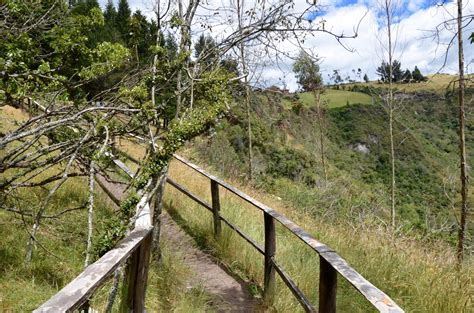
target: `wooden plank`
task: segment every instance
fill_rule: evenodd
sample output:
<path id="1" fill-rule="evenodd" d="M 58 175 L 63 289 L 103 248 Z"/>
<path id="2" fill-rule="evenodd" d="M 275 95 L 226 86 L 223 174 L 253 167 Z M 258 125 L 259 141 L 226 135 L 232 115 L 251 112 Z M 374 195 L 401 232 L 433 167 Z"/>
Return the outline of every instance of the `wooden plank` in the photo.
<path id="1" fill-rule="evenodd" d="M 147 192 L 142 195 L 142 196 L 136 208 L 135 223 L 135 229 L 147 228 L 152 226 L 152 220 L 150 207 L 149 202 L 150 194 Z"/>
<path id="2" fill-rule="evenodd" d="M 271 208 L 248 195 L 218 178 L 206 172 L 198 166 L 194 164 L 189 162 L 183 158 L 177 155 L 173 156 L 179 161 L 192 168 L 204 176 L 210 179 L 215 181 L 224 188 L 230 191 L 245 201 L 253 205 L 264 212 L 268 213 L 270 215 L 281 224 L 288 229 L 293 233 L 300 239 L 311 247 L 318 252 L 332 251 L 329 247 L 314 238 L 293 222 Z"/>
<path id="3" fill-rule="evenodd" d="M 134 298 L 134 294 L 133 289 L 135 285 L 138 267 L 139 249 L 138 247 L 129 258 L 127 262 L 127 266 L 125 267 L 124 274 L 123 284 L 121 288 L 121 298 L 119 310 L 120 313 L 128 313 L 133 312 Z"/>
<path id="4" fill-rule="evenodd" d="M 120 160 L 116 158 L 113 154 L 109 152 L 105 152 L 104 154 L 112 159 L 112 160 L 116 166 L 124 172 L 130 177 L 133 178 L 135 177 L 135 173 L 134 173 Z"/>
<path id="5" fill-rule="evenodd" d="M 265 242 L 264 269 L 264 298 L 267 303 L 272 303 L 275 292 L 275 269 L 274 264 L 272 260 L 275 254 L 276 246 L 276 239 L 275 224 L 273 219 L 268 213 L 264 213 Z"/>
<path id="6" fill-rule="evenodd" d="M 211 180 L 211 187 L 212 207 L 213 217 L 214 235 L 216 236 L 220 236 L 221 234 L 221 230 L 220 213 L 219 215 L 220 208 L 219 187 L 219 186 L 215 181 Z"/>
<path id="7" fill-rule="evenodd" d="M 129 262 L 125 272 L 126 272 L 125 285 L 123 289 L 122 301 L 121 302 L 120 311 L 124 313 L 133 312 L 145 312 L 145 305 L 148 271 L 150 256 L 152 234 L 149 233 L 140 246 L 129 259 Z"/>
<path id="8" fill-rule="evenodd" d="M 393 313 L 398 312 L 404 312 L 391 298 L 368 281 L 359 273 L 352 268 L 347 262 L 336 253 L 327 251 L 329 252 L 320 254 L 336 271 L 350 283 L 376 308 L 381 312 Z"/>
<path id="9" fill-rule="evenodd" d="M 383 292 L 377 288 L 356 271 L 343 259 L 334 251 L 326 245 L 317 240 L 312 236 L 296 224 L 271 208 L 262 203 L 223 181 L 215 176 L 208 173 L 198 166 L 175 154 L 174 158 L 179 161 L 195 170 L 204 176 L 215 181 L 224 188 L 239 196 L 240 198 L 272 216 L 276 220 L 285 227 L 297 237 L 321 255 L 348 281 L 375 307 L 381 312 L 404 312 L 394 301 Z"/>
<path id="10" fill-rule="evenodd" d="M 325 260 L 321 255 L 320 258 L 320 271 L 319 294 L 319 313 L 336 313 L 336 305 L 337 283 L 337 274 L 336 270 L 332 267 L 330 263 Z"/>
<path id="11" fill-rule="evenodd" d="M 134 292 L 134 312 L 146 312 L 145 308 L 146 300 L 146 292 L 149 266 L 151 254 L 152 234 L 151 232 L 141 244 L 139 253 L 139 261 Z"/>
<path id="12" fill-rule="evenodd" d="M 168 177 L 166 179 L 169 184 L 189 197 L 196 202 L 210 211 L 213 212 L 212 206 L 205 202 L 189 191 L 186 188 L 179 184 L 174 181 Z"/>
<path id="13" fill-rule="evenodd" d="M 120 200 L 116 197 L 115 196 L 112 191 L 111 191 L 104 185 L 102 181 L 98 176 L 99 175 L 95 175 L 95 180 L 101 188 L 112 201 L 113 202 L 119 207 L 120 207 Z"/>
<path id="14" fill-rule="evenodd" d="M 152 231 L 152 227 L 132 231 L 129 236 L 118 243 L 116 247 L 108 252 L 97 261 L 89 266 L 73 280 L 46 302 L 32 312 L 71 312 L 76 309 L 90 297 L 96 289 L 102 285 L 105 281 L 123 261 L 127 259 L 141 244 Z"/>
<path id="15" fill-rule="evenodd" d="M 286 273 L 282 267 L 275 260 L 275 258 L 272 258 L 272 261 L 275 267 L 276 272 L 279 274 L 283 281 L 285 283 L 302 306 L 305 311 L 308 312 L 316 312 L 315 308 L 312 305 L 301 290 L 300 290 L 296 284 L 291 278 L 288 273 Z"/>

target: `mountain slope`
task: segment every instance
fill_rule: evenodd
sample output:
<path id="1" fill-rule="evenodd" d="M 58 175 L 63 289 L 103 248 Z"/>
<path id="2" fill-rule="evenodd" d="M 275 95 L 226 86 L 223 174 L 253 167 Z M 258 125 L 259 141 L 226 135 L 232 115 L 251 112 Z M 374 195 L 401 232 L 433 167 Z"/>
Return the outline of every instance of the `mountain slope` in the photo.
<path id="1" fill-rule="evenodd" d="M 387 221 L 389 200 L 388 193 L 390 172 L 389 155 L 388 116 L 382 106 L 377 103 L 377 98 L 364 94 L 371 100 L 361 104 L 352 104 L 351 98 L 360 99 L 360 93 L 332 89 L 326 97 L 329 101 L 325 114 L 324 134 L 329 171 L 329 182 L 324 182 L 320 159 L 319 136 L 315 104 L 311 104 L 311 94 L 282 95 L 277 93 L 255 93 L 252 104 L 253 169 L 256 174 L 255 185 L 276 194 L 296 205 L 302 210 L 335 218 L 364 219 L 369 215 Z M 395 140 L 397 195 L 397 217 L 399 224 L 406 229 L 416 228 L 424 235 L 439 235 L 448 240 L 455 240 L 456 222 L 453 208 L 457 203 L 456 187 L 457 181 L 457 111 L 455 99 L 452 95 L 443 96 L 419 90 L 413 93 L 398 95 L 403 99 L 395 116 Z M 195 147 L 202 157 L 208 160 L 226 175 L 244 175 L 247 171 L 248 140 L 246 131 L 247 119 L 245 110 L 236 103 L 211 138 L 196 140 Z M 474 146 L 472 131 L 474 123 L 468 122 L 468 151 L 473 151 Z M 342 101 L 350 104 L 341 106 Z M 468 99 L 473 99 L 470 92 Z M 469 160 L 472 165 L 472 155 Z"/>

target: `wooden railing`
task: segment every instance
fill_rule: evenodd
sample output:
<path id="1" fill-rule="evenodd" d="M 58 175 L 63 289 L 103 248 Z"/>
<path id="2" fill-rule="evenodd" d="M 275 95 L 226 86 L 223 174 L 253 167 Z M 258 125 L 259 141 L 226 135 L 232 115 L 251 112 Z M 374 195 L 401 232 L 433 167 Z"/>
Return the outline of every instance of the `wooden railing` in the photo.
<path id="1" fill-rule="evenodd" d="M 127 237 L 118 243 L 115 248 L 111 250 L 104 255 L 97 261 L 90 265 L 80 274 L 51 298 L 33 312 L 72 312 L 84 305 L 97 289 L 103 285 L 116 269 L 128 260 L 127 267 L 125 271 L 126 275 L 125 283 L 126 287 L 125 296 L 122 297 L 121 310 L 127 312 L 145 312 L 145 298 L 146 286 L 152 239 L 152 214 L 149 203 L 150 199 L 150 190 L 153 189 L 150 182 L 147 186 L 141 193 L 141 197 L 136 209 L 134 228 Z M 132 178 L 134 174 L 123 163 L 118 160 L 114 159 L 114 163 Z M 106 187 L 102 185 L 103 190 Z"/>
<path id="2" fill-rule="evenodd" d="M 329 313 L 336 312 L 337 272 L 377 309 L 381 312 L 404 312 L 392 299 L 368 281 L 348 264 L 345 260 L 329 247 L 317 240 L 293 222 L 271 208 L 205 171 L 196 165 L 175 154 L 176 159 L 209 179 L 211 188 L 212 204 L 208 204 L 179 184 L 168 177 L 167 182 L 172 186 L 192 199 L 211 212 L 213 216 L 214 235 L 219 236 L 221 231 L 221 220 L 255 248 L 259 252 L 264 255 L 264 298 L 271 302 L 275 289 L 275 273 L 277 273 L 288 287 L 306 312 L 316 312 L 315 308 L 289 275 L 277 261 L 275 221 L 278 222 L 317 253 L 320 261 L 319 302 L 318 313 Z M 264 213 L 264 227 L 265 235 L 263 248 L 254 240 L 220 214 L 219 185 L 260 210 Z"/>
<path id="3" fill-rule="evenodd" d="M 332 249 L 317 240 L 293 222 L 269 207 L 216 177 L 206 172 L 196 165 L 175 154 L 176 159 L 206 177 L 210 180 L 212 203 L 208 204 L 179 184 L 168 177 L 166 182 L 186 195 L 208 210 L 213 214 L 213 230 L 215 235 L 219 236 L 222 230 L 221 221 L 238 234 L 264 256 L 264 298 L 271 303 L 275 290 L 275 274 L 277 273 L 288 287 L 306 312 L 316 312 L 315 308 L 289 275 L 277 261 L 275 221 L 279 223 L 319 254 L 320 265 L 319 296 L 318 313 L 329 313 L 336 312 L 337 272 L 346 280 L 377 309 L 381 312 L 405 312 L 383 292 L 374 286 L 356 271 Z M 72 281 L 46 302 L 33 312 L 71 312 L 81 307 L 93 294 L 112 274 L 119 266 L 129 260 L 126 271 L 126 295 L 122 300 L 121 307 L 124 311 L 145 312 L 145 296 L 153 228 L 152 223 L 152 214 L 149 203 L 150 195 L 148 191 L 143 191 L 136 211 L 134 228 L 126 238 L 119 242 L 115 248 L 108 252 L 97 261 L 89 266 Z M 265 238 L 263 247 L 220 214 L 220 206 L 219 185 L 260 210 L 264 213 L 264 221 Z M 121 162 L 114 159 L 115 164 L 132 178 L 134 174 Z M 152 190 L 149 182 L 147 190 Z"/>

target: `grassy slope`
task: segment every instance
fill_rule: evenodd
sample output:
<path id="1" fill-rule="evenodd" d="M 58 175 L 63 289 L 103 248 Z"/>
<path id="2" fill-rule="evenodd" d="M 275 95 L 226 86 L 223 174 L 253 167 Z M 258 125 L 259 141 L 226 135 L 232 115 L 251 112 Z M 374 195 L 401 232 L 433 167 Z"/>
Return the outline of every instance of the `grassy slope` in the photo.
<path id="1" fill-rule="evenodd" d="M 474 267 L 471 260 L 467 261 L 463 273 L 459 276 L 454 268 L 455 258 L 453 250 L 442 242 L 421 242 L 405 236 L 392 237 L 383 227 L 371 227 L 367 225 L 352 226 L 343 222 L 328 223 L 303 212 L 297 207 L 289 206 L 274 196 L 260 192 L 248 186 L 240 185 L 237 180 L 229 179 L 232 184 L 289 217 L 320 240 L 335 249 L 366 278 L 388 294 L 408 312 L 468 312 L 472 301 Z M 167 187 L 165 202 L 167 209 L 176 217 L 183 220 L 199 243 L 209 249 L 231 267 L 235 273 L 254 281 L 261 286 L 263 278 L 263 259 L 253 248 L 237 235 L 224 226 L 224 235 L 217 241 L 212 235 L 212 216 L 196 203 L 183 196 L 171 187 Z M 290 274 L 313 303 L 317 303 L 318 261 L 317 255 L 279 225 L 277 225 L 277 250 L 276 259 Z M 237 225 L 259 243 L 263 245 L 263 220 L 260 212 L 228 192 L 221 189 L 221 209 L 224 216 Z M 170 169 L 170 176 L 210 203 L 209 181 L 178 162 L 174 162 Z M 370 312 L 375 310 L 351 287 L 340 278 L 337 303 L 339 312 Z M 280 312 L 300 312 L 301 308 L 281 280 L 277 279 L 277 295 L 275 301 L 275 309 Z"/>
<path id="2" fill-rule="evenodd" d="M 416 92 L 420 91 L 436 93 L 439 94 L 444 95 L 448 89 L 452 90 L 455 85 L 454 83 L 457 79 L 456 75 L 444 74 L 437 74 L 433 75 L 427 75 L 428 80 L 425 82 L 414 83 L 404 84 L 394 84 L 396 89 L 405 92 Z M 376 81 L 371 81 L 367 83 L 347 84 L 343 86 L 347 89 L 353 86 L 365 86 L 373 88 L 384 88 L 386 85 L 379 83 Z M 468 75 L 471 80 L 474 75 Z M 469 82 L 466 83 L 469 84 Z"/>
<path id="3" fill-rule="evenodd" d="M 473 284 L 472 259 L 467 261 L 464 273 L 458 278 L 455 269 L 454 248 L 445 241 L 455 241 L 456 232 L 454 224 L 458 198 L 454 193 L 457 182 L 457 158 L 456 109 L 455 98 L 447 101 L 432 97 L 406 101 L 395 125 L 396 137 L 398 196 L 397 212 L 406 235 L 391 237 L 380 221 L 388 218 L 388 142 L 385 112 L 377 105 L 359 104 L 329 108 L 326 113 L 326 148 L 328 152 L 330 180 L 324 184 L 319 160 L 318 135 L 314 103 L 301 104 L 290 95 L 282 98 L 274 94 L 259 94 L 253 105 L 252 127 L 253 131 L 255 186 L 266 194 L 244 185 L 247 191 L 293 218 L 316 236 L 336 249 L 367 278 L 389 294 L 408 311 L 425 312 L 467 312 L 472 304 Z M 245 178 L 247 157 L 246 116 L 238 107 L 234 107 L 227 120 L 222 122 L 214 136 L 195 141 L 192 148 L 199 163 L 208 165 L 237 184 L 239 177 Z M 180 213 L 192 226 L 193 232 L 207 244 L 215 247 L 217 253 L 240 271 L 260 282 L 262 278 L 260 257 L 246 248 L 246 244 L 234 236 L 217 243 L 210 235 L 210 219 L 197 218 L 193 216 L 198 207 L 184 200 L 175 193 L 170 193 L 168 206 Z M 280 241 L 279 251 L 292 252 L 280 259 L 285 267 L 295 276 L 298 284 L 315 300 L 317 275 L 313 271 L 318 262 L 285 236 Z M 261 215 L 249 212 L 244 204 L 226 198 L 224 213 L 255 238 L 262 242 Z M 354 300 L 353 294 L 345 286 L 338 300 L 341 311 L 367 311 L 364 301 Z M 174 173 L 197 194 L 208 194 L 206 182 L 188 178 L 192 175 L 177 165 Z M 291 296 L 282 291 L 275 306 L 281 311 L 292 311 L 298 306 Z M 413 87 L 422 92 L 437 90 L 444 95 L 446 85 L 438 81 L 425 90 L 421 83 Z M 353 150 L 358 143 L 369 147 L 370 153 L 366 154 Z M 468 131 L 468 151 L 474 150 L 474 139 L 472 131 Z M 467 127 L 473 131 L 474 126 L 470 120 Z M 469 163 L 474 162 L 470 153 Z M 282 201 L 274 201 L 277 195 Z"/>
<path id="4" fill-rule="evenodd" d="M 316 110 L 314 105 L 307 106 L 290 96 L 281 97 L 275 94 L 259 94 L 254 103 L 252 122 L 254 154 L 254 170 L 257 174 L 256 183 L 268 191 L 281 193 L 294 199 L 302 209 L 320 214 L 334 211 L 354 215 L 354 206 L 365 215 L 371 212 L 384 219 L 388 214 L 388 187 L 390 169 L 388 132 L 386 113 L 380 105 L 360 104 L 330 108 L 326 112 L 326 151 L 330 176 L 335 186 L 332 193 L 322 188 L 322 179 Z M 456 106 L 454 102 L 436 98 L 422 97 L 426 100 L 406 100 L 401 111 L 397 113 L 395 127 L 398 209 L 400 220 L 408 230 L 413 227 L 438 235 L 437 226 L 455 223 L 452 211 L 445 209 L 455 205 L 457 200 L 452 192 L 456 182 L 448 178 L 453 175 L 457 161 Z M 247 152 L 246 115 L 239 107 L 234 107 L 228 119 L 217 128 L 217 133 L 211 140 L 197 141 L 196 147 L 202 156 L 226 175 L 235 176 L 246 172 Z M 282 187 L 286 178 L 299 183 L 300 196 Z M 473 133 L 468 131 L 467 139 L 469 152 L 474 149 Z M 447 239 L 454 239 L 456 233 L 445 228 L 442 234 Z M 359 145 L 367 148 L 369 152 L 365 153 L 355 150 Z M 469 121 L 468 130 L 474 127 Z M 348 96 L 353 92 L 345 91 Z"/>
<path id="5" fill-rule="evenodd" d="M 345 106 L 348 104 L 354 104 L 358 103 L 367 104 L 372 104 L 372 99 L 369 95 L 362 93 L 358 92 L 354 92 L 343 90 L 338 90 L 328 89 L 324 91 L 321 97 L 322 103 L 326 104 L 328 108 L 335 108 Z M 301 102 L 306 106 L 310 107 L 315 105 L 315 99 L 313 93 L 307 92 L 297 94 Z"/>

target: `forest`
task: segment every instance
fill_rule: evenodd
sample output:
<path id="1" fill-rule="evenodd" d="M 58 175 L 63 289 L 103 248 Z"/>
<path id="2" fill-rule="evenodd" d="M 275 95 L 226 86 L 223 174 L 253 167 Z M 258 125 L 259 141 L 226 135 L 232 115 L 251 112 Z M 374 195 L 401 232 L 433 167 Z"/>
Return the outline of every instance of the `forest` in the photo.
<path id="1" fill-rule="evenodd" d="M 110 269 L 99 287 L 72 306 L 78 312 L 127 312 L 137 307 L 150 312 L 285 312 L 316 311 L 304 301 L 319 304 L 319 312 L 364 312 L 382 309 L 337 267 L 337 303 L 334 290 L 334 306 L 325 301 L 323 258 L 293 237 L 291 227 L 269 224 L 267 206 L 275 210 L 272 220 L 285 216 L 318 241 L 334 249 L 355 271 L 406 312 L 471 312 L 473 305 L 474 286 L 472 205 L 473 193 L 469 179 L 474 147 L 472 108 L 474 92 L 473 76 L 468 57 L 474 43 L 473 14 L 460 0 L 439 4 L 453 15 L 432 31 L 436 39 L 449 32 L 446 54 L 456 52 L 457 74 L 421 73 L 421 65 L 407 66 L 397 51 L 400 1 L 377 0 L 378 31 L 377 38 L 383 52 L 373 74 L 358 64 L 353 64 L 352 74 L 325 68 L 323 58 L 304 43 L 322 35 L 337 43 L 339 49 L 355 53 L 346 43 L 357 40 L 365 15 L 347 32 L 331 28 L 321 16 L 325 6 L 317 1 L 268 0 L 254 1 L 149 0 L 138 9 L 126 0 L 7 0 L 0 2 L 0 306 L 0 312 L 35 311 L 76 278 L 128 242 L 141 228 L 143 209 L 149 214 L 144 238 Z M 203 275 L 188 253 L 207 260 L 211 277 L 221 266 L 231 282 L 241 286 L 245 301 L 234 303 L 221 294 L 221 289 L 197 278 Z M 262 79 L 263 73 L 280 67 L 282 63 L 288 63 L 296 88 Z M 212 184 L 185 162 L 182 157 L 204 168 Z M 227 182 L 254 200 L 234 198 Z M 269 258 L 268 227 L 277 239 Z M 251 209 L 252 200 L 264 213 Z M 260 247 L 263 257 L 248 244 Z M 213 212 L 201 214 L 203 205 Z M 242 240 L 242 232 L 255 239 Z M 282 268 L 294 279 L 290 284 Z M 191 200 L 182 194 L 185 185 Z M 297 289 L 296 295 L 285 284 Z"/>

